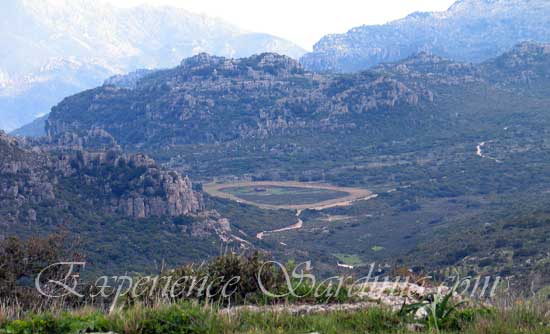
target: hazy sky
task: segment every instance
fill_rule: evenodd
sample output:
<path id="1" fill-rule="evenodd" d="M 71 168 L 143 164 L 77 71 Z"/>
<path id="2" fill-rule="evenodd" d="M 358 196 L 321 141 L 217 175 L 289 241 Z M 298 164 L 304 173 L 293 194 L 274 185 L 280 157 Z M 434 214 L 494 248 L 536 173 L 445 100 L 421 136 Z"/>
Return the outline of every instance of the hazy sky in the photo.
<path id="1" fill-rule="evenodd" d="M 152 5 L 168 5 L 180 7 L 194 12 L 222 18 L 241 27 L 251 31 L 268 33 L 291 40 L 308 49 L 324 35 L 330 33 L 342 33 L 353 27 L 365 24 L 378 24 L 402 17 L 412 12 L 419 11 L 439 11 L 447 9 L 455 0 L 292 0 L 148 0 L 104 0 L 115 5 L 127 7 L 146 3 Z"/>

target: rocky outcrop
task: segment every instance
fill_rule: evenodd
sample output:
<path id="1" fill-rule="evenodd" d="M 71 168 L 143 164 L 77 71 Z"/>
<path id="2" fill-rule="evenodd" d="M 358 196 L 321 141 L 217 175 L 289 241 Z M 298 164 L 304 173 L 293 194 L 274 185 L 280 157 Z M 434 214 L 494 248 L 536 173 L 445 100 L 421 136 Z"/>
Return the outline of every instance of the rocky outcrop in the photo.
<path id="1" fill-rule="evenodd" d="M 30 208 L 26 204 L 30 202 L 35 203 L 54 200 L 56 195 L 54 191 L 57 179 L 47 172 L 47 167 L 49 160 L 42 156 L 33 154 L 22 149 L 17 141 L 13 138 L 0 131 L 0 225 L 7 222 L 17 221 L 19 217 L 24 217 L 24 219 L 31 222 L 36 220 L 36 213 Z"/>
<path id="2" fill-rule="evenodd" d="M 314 47 L 314 51 L 301 57 L 301 63 L 309 70 L 321 72 L 354 72 L 367 69 L 382 63 L 393 62 L 419 52 L 429 52 L 460 61 L 481 62 L 497 56 L 521 42 L 528 40 L 543 42 L 550 42 L 550 25 L 547 19 L 550 14 L 550 2 L 543 0 L 526 1 L 522 0 L 459 0 L 445 12 L 415 13 L 404 18 L 382 25 L 367 25 L 354 28 L 346 33 L 324 36 Z"/>
<path id="3" fill-rule="evenodd" d="M 487 79 L 499 87 L 516 90 L 522 90 L 526 93 L 539 93 L 545 96 L 550 88 L 550 70 L 550 44 L 544 44 L 529 42 L 525 42 L 517 45 L 511 50 L 496 58 L 486 62 L 481 65 L 481 70 Z"/>
<path id="4" fill-rule="evenodd" d="M 99 188 L 105 196 L 111 197 L 109 206 L 111 211 L 121 213 L 127 216 L 136 218 L 159 217 L 165 216 L 172 217 L 197 213 L 203 209 L 202 199 L 201 195 L 193 190 L 191 180 L 186 176 L 182 176 L 175 172 L 162 169 L 150 158 L 141 154 L 127 155 L 112 151 L 97 153 L 89 153 L 78 151 L 75 156 L 71 156 L 67 159 L 69 166 L 65 173 L 68 177 L 75 178 L 89 185 Z M 101 174 L 100 178 L 95 177 L 97 173 Z M 103 169 L 109 171 L 104 173 Z"/>
<path id="5" fill-rule="evenodd" d="M 228 242 L 232 239 L 231 230 L 231 226 L 230 221 L 226 218 L 222 217 L 218 212 L 214 211 L 203 211 L 198 214 L 199 219 L 203 222 L 200 224 L 194 224 L 186 228 L 188 233 L 193 237 L 198 238 L 202 238 L 206 237 L 210 235 L 215 235 L 224 242 Z"/>
<path id="6" fill-rule="evenodd" d="M 202 202 L 201 197 L 194 192 L 189 178 L 167 173 L 160 175 L 160 191 L 164 196 L 146 196 L 144 193 L 153 191 L 151 187 L 139 192 L 135 192 L 118 200 L 117 209 L 127 215 L 137 218 L 144 218 L 154 216 L 160 217 L 165 216 L 173 217 L 195 213 L 202 209 Z"/>
<path id="7" fill-rule="evenodd" d="M 421 81 L 426 80 L 433 84 L 440 85 L 462 85 L 474 82 L 483 82 L 480 69 L 473 64 L 456 62 L 427 52 L 422 52 L 395 63 L 381 64 L 372 70 L 381 73 L 385 73 L 408 81 L 413 80 Z"/>
<path id="8" fill-rule="evenodd" d="M 129 89 L 106 85 L 68 98 L 54 108 L 47 122 L 47 134 L 57 145 L 98 149 L 110 145 L 119 145 L 124 149 L 152 149 L 183 144 L 228 142 L 241 138 L 265 138 L 273 135 L 294 133 L 302 131 L 343 129 L 353 125 L 343 116 L 394 110 L 400 107 L 415 107 L 431 100 L 430 92 L 410 86 L 396 78 L 375 72 L 363 73 L 346 77 L 318 75 L 306 72 L 298 62 L 289 57 L 268 53 L 241 59 L 230 59 L 202 54 L 183 60 L 177 68 L 149 73 Z"/>
<path id="9" fill-rule="evenodd" d="M 248 58 L 235 59 L 212 56 L 206 53 L 202 53 L 182 61 L 178 69 L 180 74 L 187 78 L 197 78 L 214 76 L 213 80 L 217 77 L 236 76 L 252 77 L 257 79 L 269 77 L 285 77 L 298 74 L 305 74 L 302 66 L 295 60 L 287 56 L 271 53 L 265 53 L 258 55 L 254 55 Z"/>
<path id="10" fill-rule="evenodd" d="M 49 200 L 53 206 L 66 207 L 67 192 L 79 198 L 83 197 L 81 190 L 85 195 L 84 200 L 105 213 L 116 214 L 136 218 L 159 217 L 173 217 L 200 213 L 203 209 L 201 194 L 194 191 L 190 179 L 175 172 L 161 169 L 153 160 L 142 154 L 129 155 L 113 150 L 104 152 L 94 153 L 78 150 L 53 152 L 35 148 L 31 150 L 25 148 L 13 138 L 0 132 L 0 184 L 1 202 L 5 210 L 10 209 L 11 220 L 17 221 L 21 208 L 42 205 Z M 27 215 L 32 218 L 33 214 Z"/>
<path id="11" fill-rule="evenodd" d="M 144 77 L 154 72 L 153 70 L 145 69 L 141 69 L 134 71 L 124 75 L 116 75 L 109 78 L 105 81 L 103 85 L 108 86 L 115 86 L 120 88 L 124 88 L 131 89 L 135 88 L 140 80 Z"/>
<path id="12" fill-rule="evenodd" d="M 205 210 L 201 191 L 195 190 L 189 177 L 159 166 L 148 156 L 141 154 L 124 154 L 115 149 L 92 152 L 49 144 L 37 146 L 37 141 L 16 139 L 0 132 L 0 240 L 10 236 L 24 236 L 62 232 L 79 241 L 79 250 L 94 268 L 115 272 L 155 270 L 157 264 L 166 261 L 175 264 L 202 260 L 217 253 L 221 245 L 232 242 L 231 225 L 229 221 L 216 212 Z"/>

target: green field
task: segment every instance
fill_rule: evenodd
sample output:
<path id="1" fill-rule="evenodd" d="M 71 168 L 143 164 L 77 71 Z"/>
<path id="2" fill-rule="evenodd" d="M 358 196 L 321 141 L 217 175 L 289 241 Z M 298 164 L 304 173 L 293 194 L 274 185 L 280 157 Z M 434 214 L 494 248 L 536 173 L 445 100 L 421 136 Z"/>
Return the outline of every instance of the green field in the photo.
<path id="1" fill-rule="evenodd" d="M 310 204 L 339 198 L 347 196 L 349 193 L 327 189 L 313 188 L 286 187 L 270 186 L 260 186 L 254 187 L 235 187 L 222 189 L 222 192 L 228 193 L 244 200 L 261 204 L 276 205 L 299 204 Z"/>
<path id="2" fill-rule="evenodd" d="M 216 183 L 206 184 L 203 188 L 205 192 L 214 197 L 229 199 L 241 203 L 252 205 L 266 209 L 304 210 L 309 209 L 318 210 L 322 210 L 335 207 L 351 205 L 352 202 L 376 197 L 376 195 L 366 189 L 346 187 L 341 187 L 330 185 L 291 181 L 260 181 L 254 182 L 245 181 L 234 183 Z"/>
<path id="3" fill-rule="evenodd" d="M 350 254 L 336 253 L 337 254 L 333 254 L 339 261 L 346 265 L 356 266 L 360 266 L 365 265 L 363 261 L 358 255 L 354 254 Z"/>

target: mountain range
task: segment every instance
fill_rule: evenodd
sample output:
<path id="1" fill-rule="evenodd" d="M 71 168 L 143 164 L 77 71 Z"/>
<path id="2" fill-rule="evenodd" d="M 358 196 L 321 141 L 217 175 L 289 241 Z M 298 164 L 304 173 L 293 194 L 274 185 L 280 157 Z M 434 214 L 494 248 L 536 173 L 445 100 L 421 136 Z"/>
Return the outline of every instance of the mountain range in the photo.
<path id="1" fill-rule="evenodd" d="M 459 0 L 445 12 L 418 12 L 401 19 L 381 25 L 367 25 L 354 28 L 343 34 L 326 35 L 315 45 L 313 52 L 304 55 L 301 61 L 307 69 L 315 71 L 352 72 L 363 70 L 381 63 L 393 62 L 419 52 L 428 52 L 459 61 L 472 62 L 480 62 L 495 57 L 523 41 L 550 42 L 550 25 L 548 19 L 550 15 L 550 2 L 543 0 Z"/>
<path id="2" fill-rule="evenodd" d="M 367 114 L 374 111 L 417 105 L 422 99 L 432 99 L 429 91 L 411 88 L 387 76 L 366 72 L 343 78 L 306 72 L 296 60 L 273 53 L 265 53 L 247 58 L 231 59 L 202 54 L 186 59 L 178 67 L 146 74 L 133 85 L 129 86 L 122 80 L 107 81 L 105 85 L 67 98 L 53 108 L 48 120 L 46 130 L 49 138 L 60 139 L 66 146 L 69 138 L 84 140 L 85 147 L 101 146 L 107 140 L 128 149 L 139 147 L 143 149 L 200 143 L 223 143 L 239 139 L 267 137 L 288 132 L 355 127 L 346 116 Z M 96 128 L 102 128 L 97 146 L 94 137 Z M 74 132 L 76 137 L 67 136 Z"/>
<path id="3" fill-rule="evenodd" d="M 3 115 L 0 127 L 9 130 L 20 127 L 49 112 L 51 107 L 65 97 L 85 89 L 99 85 L 110 76 L 123 74 L 141 68 L 173 67 L 181 58 L 202 52 L 220 56 L 238 58 L 264 52 L 273 52 L 299 58 L 305 51 L 290 42 L 265 34 L 249 33 L 220 20 L 192 14 L 180 9 L 145 7 L 118 9 L 87 0 L 67 1 L 9 0 L 3 12 L 1 37 L 6 43 L 0 63 L 0 109 Z M 384 63 L 396 61 L 420 52 L 427 52 L 458 61 L 478 63 L 495 57 L 524 41 L 548 41 L 550 27 L 545 19 L 550 13 L 550 4 L 544 0 L 460 0 L 444 12 L 414 13 L 405 18 L 382 25 L 357 27 L 344 34 L 325 36 L 314 47 L 314 51 L 303 56 L 300 61 L 306 70 L 318 72 L 356 72 Z M 43 135 L 44 119 L 13 133 L 19 135 Z M 29 53 L 39 57 L 28 57 Z"/>
<path id="4" fill-rule="evenodd" d="M 523 90 L 525 94 L 545 96 L 549 81 L 550 45 L 525 42 L 517 45 L 510 51 L 477 65 L 458 62 L 424 52 L 419 53 L 396 63 L 382 64 L 367 71 L 349 74 L 320 74 L 306 71 L 298 61 L 282 55 L 267 53 L 239 59 L 211 56 L 204 53 L 185 59 L 175 68 L 153 71 L 142 71 L 112 78 L 99 87 L 68 97 L 53 108 L 46 125 L 47 136 L 63 145 L 73 145 L 96 148 L 106 144 L 119 145 L 128 150 L 153 150 L 191 144 L 222 144 L 239 140 L 264 139 L 276 136 L 324 131 L 330 132 L 355 131 L 368 127 L 369 118 L 382 113 L 389 115 L 400 110 L 415 110 L 440 103 L 443 98 L 439 92 L 442 87 L 461 88 L 478 85 L 504 92 L 510 90 L 517 94 Z"/>
<path id="5" fill-rule="evenodd" d="M 496 57 L 477 64 L 459 62 L 424 52 L 393 63 L 381 64 L 367 71 L 348 74 L 321 74 L 307 71 L 295 59 L 267 52 L 239 60 L 201 54 L 183 60 L 178 67 L 114 78 L 101 86 L 67 98 L 54 107 L 46 123 L 48 145 L 79 150 L 99 150 L 116 147 L 128 152 L 145 152 L 165 166 L 189 175 L 199 183 L 215 180 L 300 180 L 366 188 L 378 194 L 377 199 L 355 203 L 349 207 L 303 212 L 304 229 L 259 241 L 251 237 L 271 226 L 252 222 L 266 214 L 241 204 L 207 198 L 207 207 L 236 223 L 249 243 L 285 258 L 314 259 L 319 267 L 337 262 L 344 254 L 365 261 L 392 261 L 422 265 L 423 271 L 456 265 L 478 272 L 534 274 L 548 250 L 544 240 L 550 230 L 538 210 L 543 210 L 547 195 L 549 148 L 547 128 L 550 79 L 550 45 L 524 42 Z M 453 237 L 455 241 L 446 248 L 435 248 L 436 241 Z M 280 224 L 273 216 L 289 216 L 288 212 L 269 213 L 273 229 Z M 507 232 L 522 243 L 503 243 L 499 241 Z M 537 225 L 538 236 L 534 239 L 524 228 Z M 480 264 L 473 259 L 497 258 Z M 343 217 L 336 226 L 329 217 Z M 429 258 L 437 253 L 437 261 L 418 261 Z M 465 230 L 474 235 L 465 239 Z M 509 217 L 524 217 L 511 222 Z"/>
<path id="6" fill-rule="evenodd" d="M 526 40 L 545 38 L 547 3 L 537 0 L 463 0 L 443 13 L 416 14 L 384 26 L 358 28 L 345 35 L 328 37 L 299 62 L 291 57 L 269 52 L 239 58 L 216 56 L 200 52 L 170 67 L 163 62 L 158 69 L 142 69 L 114 75 L 91 88 L 65 98 L 54 106 L 48 118 L 43 120 L 44 138 L 18 140 L 0 134 L 0 178 L 2 213 L 2 233 L 30 234 L 37 229 L 48 232 L 62 220 L 76 233 L 91 238 L 96 247 L 90 247 L 95 259 L 108 259 L 111 266 L 130 263 L 136 255 L 142 265 L 167 253 L 175 261 L 204 257 L 214 252 L 219 241 L 236 240 L 242 248 L 266 250 L 280 259 L 313 260 L 315 266 L 329 273 L 331 264 L 352 260 L 359 274 L 373 261 L 414 267 L 416 273 L 455 267 L 462 274 L 518 275 L 549 282 L 546 276 L 550 220 L 546 205 L 550 199 L 550 144 L 549 135 L 550 45 Z M 296 212 L 289 210 L 267 210 L 242 203 L 211 197 L 201 191 L 203 183 L 233 180 L 314 182 L 367 189 L 377 196 L 348 206 L 298 212 L 301 228 L 284 228 L 296 223 Z M 47 73 L 80 73 L 81 63 L 100 80 L 107 65 L 77 58 L 59 60 L 44 68 Z M 115 55 L 109 65 L 118 68 L 123 60 L 144 68 L 159 60 L 144 46 L 147 59 L 132 55 L 131 48 L 116 43 L 117 48 L 106 47 L 105 53 Z M 120 247 L 120 238 L 92 239 L 97 230 L 108 236 L 123 232 L 130 249 Z M 109 26 L 98 41 L 117 40 L 116 27 Z M 256 235 L 282 228 L 282 232 L 257 239 Z M 319 45 L 334 41 L 328 52 L 319 52 Z M 44 88 L 57 87 L 45 81 Z"/>
<path id="7" fill-rule="evenodd" d="M 231 57 L 240 57 L 268 51 L 286 54 L 298 58 L 305 51 L 288 41 L 265 34 L 248 32 L 226 22 L 174 8 L 145 6 L 126 9 L 116 8 L 97 1 L 85 0 L 60 1 L 56 0 L 7 0 L 2 2 L 2 10 L 0 14 L 0 39 L 2 43 L 0 55 L 0 129 L 13 130 L 49 112 L 51 107 L 64 97 L 98 85 L 112 75 L 129 72 L 141 68 L 161 68 L 175 65 L 181 58 L 202 52 Z"/>

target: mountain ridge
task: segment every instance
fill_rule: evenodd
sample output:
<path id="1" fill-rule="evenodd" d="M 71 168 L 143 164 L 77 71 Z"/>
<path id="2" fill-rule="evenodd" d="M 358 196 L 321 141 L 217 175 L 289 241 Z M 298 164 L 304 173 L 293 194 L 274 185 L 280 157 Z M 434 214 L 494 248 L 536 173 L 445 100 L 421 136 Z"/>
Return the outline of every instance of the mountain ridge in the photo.
<path id="1" fill-rule="evenodd" d="M 550 45 L 525 42 L 518 45 L 505 54 L 480 64 L 471 64 L 452 61 L 423 51 L 396 63 L 383 64 L 368 71 L 343 76 L 317 74 L 307 71 L 296 61 L 288 57 L 269 53 L 238 59 L 231 59 L 213 56 L 204 53 L 185 59 L 176 68 L 118 77 L 118 81 L 106 81 L 105 85 L 67 98 L 55 107 L 47 123 L 47 136 L 65 142 L 67 136 L 61 134 L 73 132 L 95 142 L 90 136 L 98 126 L 109 134 L 109 142 L 135 147 L 147 147 L 158 138 L 158 145 L 173 145 L 175 141 L 182 144 L 232 141 L 239 138 L 262 138 L 273 134 L 297 130 L 305 131 L 362 126 L 347 119 L 371 112 L 389 112 L 404 107 L 416 108 L 422 105 L 430 105 L 437 97 L 435 91 L 444 86 L 470 85 L 476 83 L 488 86 L 506 87 L 523 77 L 522 81 L 540 79 L 539 89 L 533 89 L 533 94 L 543 92 L 550 77 L 541 70 L 534 72 L 523 67 L 548 69 Z M 506 69 L 495 66 L 504 59 L 514 59 Z M 134 133 L 128 129 L 142 127 Z M 115 123 L 122 119 L 125 125 Z"/>
<path id="2" fill-rule="evenodd" d="M 139 130 L 138 123 L 145 128 L 131 135 L 117 125 L 113 128 L 104 128 L 120 145 L 132 144 L 129 138 L 142 138 L 146 143 L 152 138 L 162 138 L 162 144 L 169 144 L 171 136 L 179 142 L 191 141 L 196 142 L 223 142 L 238 138 L 266 137 L 271 133 L 280 133 L 295 127 L 303 129 L 339 127 L 351 126 L 339 118 L 339 114 L 360 114 L 379 109 L 384 110 L 400 105 L 415 106 L 422 98 L 430 99 L 429 92 L 413 90 L 396 80 L 373 73 L 356 74 L 350 81 L 334 77 L 327 77 L 305 72 L 298 62 L 288 57 L 270 53 L 239 59 L 230 59 L 202 54 L 183 60 L 180 66 L 171 69 L 158 71 L 146 76 L 139 81 L 136 88 L 130 90 L 113 86 L 104 86 L 67 98 L 53 109 L 47 123 L 47 133 L 50 138 L 65 140 L 66 136 L 58 136 L 63 133 L 74 131 L 87 137 L 91 130 L 108 118 L 114 126 L 123 114 L 121 107 L 126 110 L 125 101 L 135 100 L 126 120 L 137 125 L 132 127 Z M 76 103 L 87 110 L 75 111 Z M 329 117 L 330 122 L 318 122 L 323 117 Z M 85 119 L 87 125 L 83 127 L 76 124 Z M 197 122 L 202 126 L 196 127 L 192 122 Z M 239 106 L 244 103 L 244 109 Z"/>
<path id="3" fill-rule="evenodd" d="M 452 59 L 478 63 L 501 54 L 515 45 L 526 40 L 549 43 L 550 27 L 545 19 L 550 13 L 550 5 L 547 1 L 539 0 L 526 1 L 510 0 L 489 1 L 470 0 L 456 2 L 445 12 L 414 13 L 404 18 L 381 25 L 366 25 L 350 29 L 347 33 L 327 35 L 314 45 L 314 51 L 303 56 L 301 60 L 307 69 L 317 71 L 352 72 L 366 69 L 381 63 L 395 61 L 420 51 L 429 51 Z"/>

